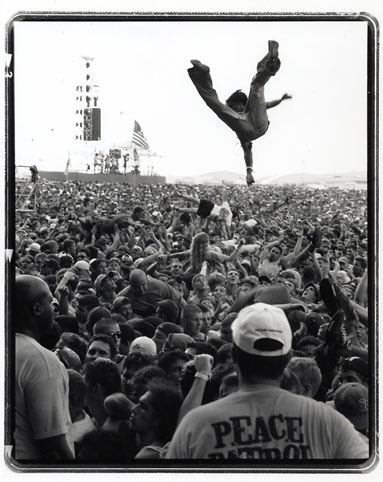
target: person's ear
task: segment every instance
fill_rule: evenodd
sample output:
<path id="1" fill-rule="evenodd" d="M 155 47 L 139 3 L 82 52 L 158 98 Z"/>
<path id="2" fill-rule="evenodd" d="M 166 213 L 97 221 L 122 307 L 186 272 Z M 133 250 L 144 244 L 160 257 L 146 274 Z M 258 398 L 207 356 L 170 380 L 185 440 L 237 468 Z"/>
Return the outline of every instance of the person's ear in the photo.
<path id="1" fill-rule="evenodd" d="M 37 316 L 41 315 L 42 309 L 41 305 L 39 302 L 35 302 L 32 307 L 32 311 L 34 316 Z"/>
<path id="2" fill-rule="evenodd" d="M 305 395 L 309 394 L 312 389 L 312 385 L 310 384 L 305 384 L 303 387 L 303 394 Z"/>

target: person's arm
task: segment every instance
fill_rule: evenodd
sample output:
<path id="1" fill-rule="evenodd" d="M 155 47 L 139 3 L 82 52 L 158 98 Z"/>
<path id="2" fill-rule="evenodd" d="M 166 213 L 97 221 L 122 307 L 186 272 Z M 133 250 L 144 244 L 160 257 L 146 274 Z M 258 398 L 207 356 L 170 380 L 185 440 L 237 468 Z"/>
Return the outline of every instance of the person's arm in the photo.
<path id="1" fill-rule="evenodd" d="M 366 270 L 360 280 L 356 288 L 354 298 L 355 302 L 359 305 L 363 307 L 365 307 L 368 294 L 367 293 L 368 283 L 367 270 Z"/>
<path id="2" fill-rule="evenodd" d="M 349 300 L 350 305 L 356 312 L 358 316 L 360 322 L 367 327 L 369 327 L 368 322 L 368 312 L 367 308 L 363 307 L 353 300 Z"/>
<path id="3" fill-rule="evenodd" d="M 213 361 L 213 356 L 206 354 L 195 355 L 194 364 L 196 371 L 194 381 L 180 408 L 177 424 L 178 425 L 186 414 L 193 409 L 201 405 L 206 385 L 206 383 L 210 378 Z"/>
<path id="4" fill-rule="evenodd" d="M 35 441 L 41 456 L 43 460 L 55 460 L 74 459 L 74 455 L 70 449 L 67 442 L 65 434 L 52 437 L 38 440 Z"/>
<path id="5" fill-rule="evenodd" d="M 289 266 L 293 268 L 298 268 L 300 264 L 304 261 L 310 256 L 312 248 L 311 244 L 310 244 L 304 248 L 301 252 L 291 258 L 289 262 Z"/>
<path id="6" fill-rule="evenodd" d="M 69 293 L 68 282 L 73 280 L 77 277 L 76 276 L 73 271 L 69 270 L 64 273 L 64 274 L 62 278 L 58 284 L 54 293 L 54 296 L 60 301 L 61 296 L 61 292 L 66 288 L 68 293 Z"/>
<path id="7" fill-rule="evenodd" d="M 327 275 L 322 271 L 320 267 L 316 256 L 315 255 L 315 248 L 314 251 L 310 254 L 312 254 L 311 259 L 312 257 L 313 266 L 316 273 L 318 279 L 320 280 L 329 276 Z"/>
<path id="8" fill-rule="evenodd" d="M 292 96 L 286 93 L 279 99 L 267 102 L 266 103 L 266 109 L 272 108 L 279 105 L 282 101 L 289 99 L 292 99 Z"/>
<path id="9" fill-rule="evenodd" d="M 196 197 L 180 193 L 177 194 L 184 199 L 189 202 L 191 202 L 198 205 L 200 203 L 200 199 Z"/>
<path id="10" fill-rule="evenodd" d="M 59 315 L 68 315 L 69 313 L 69 302 L 68 298 L 69 294 L 69 289 L 67 285 L 62 285 L 57 288 L 57 292 L 60 294 L 59 301 L 58 309 Z"/>
<path id="11" fill-rule="evenodd" d="M 116 222 L 114 225 L 114 235 L 112 244 L 106 248 L 105 252 L 105 256 L 106 255 L 111 252 L 115 252 L 117 250 L 120 243 L 120 237 L 119 228 Z"/>
<path id="12" fill-rule="evenodd" d="M 157 261 L 158 256 L 163 254 L 163 252 L 162 251 L 158 251 L 152 255 L 150 255 L 146 257 L 139 262 L 136 267 L 136 269 L 140 269 L 142 270 L 146 267 L 151 265 L 156 259 Z"/>
<path id="13" fill-rule="evenodd" d="M 340 266 L 339 262 L 335 261 L 334 264 L 334 269 L 331 273 L 332 278 L 335 280 L 336 280 L 339 273 L 340 267 Z"/>
<path id="14" fill-rule="evenodd" d="M 276 240 L 269 243 L 263 247 L 260 257 L 260 262 L 264 261 L 267 257 L 269 253 L 270 250 L 275 246 L 279 245 L 281 241 L 280 237 L 279 239 Z"/>
<path id="15" fill-rule="evenodd" d="M 97 226 L 96 224 L 92 227 L 91 232 L 91 241 L 90 243 L 93 247 L 95 244 L 96 238 Z"/>
<path id="16" fill-rule="evenodd" d="M 179 212 L 177 207 L 177 210 L 173 217 L 172 222 L 169 228 L 166 229 L 166 231 L 169 235 L 169 233 L 173 233 L 177 224 L 179 221 Z"/>
<path id="17" fill-rule="evenodd" d="M 190 249 L 185 251 L 172 253 L 167 254 L 167 258 L 170 259 L 174 258 L 185 257 L 189 255 L 190 255 L 191 251 Z"/>

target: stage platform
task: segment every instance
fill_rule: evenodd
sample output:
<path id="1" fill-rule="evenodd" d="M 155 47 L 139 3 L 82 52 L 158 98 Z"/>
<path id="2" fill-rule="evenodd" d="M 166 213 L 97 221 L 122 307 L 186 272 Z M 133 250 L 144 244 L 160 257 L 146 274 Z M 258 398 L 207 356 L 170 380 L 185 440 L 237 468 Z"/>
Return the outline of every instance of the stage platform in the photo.
<path id="1" fill-rule="evenodd" d="M 128 174 L 88 173 L 76 172 L 69 172 L 67 176 L 64 172 L 44 171 L 39 171 L 39 175 L 41 179 L 45 179 L 63 182 L 67 180 L 74 181 L 90 182 L 111 183 L 127 183 L 132 185 L 145 184 L 165 184 L 166 180 L 165 176 L 152 175 L 154 176 L 147 176 Z"/>

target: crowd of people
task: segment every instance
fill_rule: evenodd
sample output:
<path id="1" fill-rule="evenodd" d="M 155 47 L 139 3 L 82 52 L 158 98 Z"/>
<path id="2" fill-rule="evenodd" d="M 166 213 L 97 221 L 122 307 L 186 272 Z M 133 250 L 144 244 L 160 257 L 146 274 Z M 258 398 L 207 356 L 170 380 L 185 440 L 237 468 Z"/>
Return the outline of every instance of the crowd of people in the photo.
<path id="1" fill-rule="evenodd" d="M 11 324 L 15 331 L 15 398 L 14 457 L 17 462 L 74 460 L 90 464 L 135 465 L 145 459 L 262 459 L 329 459 L 361 464 L 370 456 L 369 365 L 368 345 L 374 328 L 368 316 L 368 251 L 367 200 L 365 191 L 323 190 L 298 186 L 185 185 L 181 184 L 150 185 L 68 181 L 62 182 L 39 179 L 36 212 L 15 212 L 15 280 Z"/>

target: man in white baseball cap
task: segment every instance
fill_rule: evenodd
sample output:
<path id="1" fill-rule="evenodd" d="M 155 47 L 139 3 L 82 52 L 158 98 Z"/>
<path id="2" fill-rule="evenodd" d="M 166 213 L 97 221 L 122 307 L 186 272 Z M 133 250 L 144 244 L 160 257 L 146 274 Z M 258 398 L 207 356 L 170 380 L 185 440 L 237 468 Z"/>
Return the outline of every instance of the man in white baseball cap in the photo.
<path id="1" fill-rule="evenodd" d="M 291 356 L 292 331 L 284 312 L 277 307 L 260 302 L 242 309 L 232 324 L 233 340 L 232 354 L 239 380 L 238 391 L 214 402 L 197 408 L 188 413 L 181 421 L 171 442 L 166 457 L 177 459 L 259 459 L 263 460 L 282 459 L 349 459 L 352 464 L 360 463 L 368 458 L 368 446 L 360 437 L 352 425 L 344 416 L 322 403 L 284 390 L 280 386 L 283 371 Z"/>

